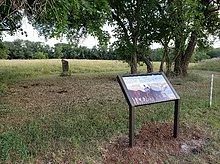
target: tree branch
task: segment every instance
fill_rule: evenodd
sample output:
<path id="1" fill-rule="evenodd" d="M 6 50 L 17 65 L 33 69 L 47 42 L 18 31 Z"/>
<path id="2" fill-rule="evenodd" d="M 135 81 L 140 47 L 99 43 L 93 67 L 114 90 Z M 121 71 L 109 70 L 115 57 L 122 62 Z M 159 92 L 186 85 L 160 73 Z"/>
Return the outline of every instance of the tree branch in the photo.
<path id="1" fill-rule="evenodd" d="M 0 29 L 0 32 L 9 31 L 11 31 L 11 29 Z"/>
<path id="2" fill-rule="evenodd" d="M 118 22 L 119 26 L 122 28 L 126 38 L 129 38 L 128 31 L 125 26 L 121 19 L 120 19 L 118 15 L 116 15 L 112 10 L 111 14 L 112 12 L 112 16 L 114 20 Z"/>

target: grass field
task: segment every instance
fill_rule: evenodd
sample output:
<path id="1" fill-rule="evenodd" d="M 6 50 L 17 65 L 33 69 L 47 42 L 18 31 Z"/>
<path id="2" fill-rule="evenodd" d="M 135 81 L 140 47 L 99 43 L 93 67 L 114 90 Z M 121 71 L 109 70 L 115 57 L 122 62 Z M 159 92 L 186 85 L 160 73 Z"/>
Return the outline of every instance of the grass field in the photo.
<path id="1" fill-rule="evenodd" d="M 106 163 L 103 156 L 104 148 L 106 144 L 113 143 L 120 136 L 128 136 L 128 107 L 116 79 L 116 75 L 129 73 L 129 68 L 127 64 L 119 61 L 69 60 L 71 76 L 65 77 L 60 77 L 61 67 L 61 60 L 0 60 L 0 152 L 0 163 Z M 219 163 L 220 159 L 220 78 L 220 60 L 214 60 L 208 60 L 191 66 L 187 77 L 183 78 L 170 78 L 171 82 L 181 98 L 180 128 L 194 128 L 200 131 L 204 136 L 206 144 L 201 151 L 181 156 L 174 156 L 167 154 L 166 163 Z M 146 123 L 169 123 L 173 121 L 173 102 L 140 107 L 135 109 L 135 123 L 136 133 Z M 213 73 L 214 75 L 213 106 L 209 108 L 210 80 Z M 141 65 L 139 69 L 141 73 L 145 72 L 146 67 Z M 154 63 L 155 70 L 158 70 L 159 63 Z M 124 163 L 118 159 L 116 163 Z"/>

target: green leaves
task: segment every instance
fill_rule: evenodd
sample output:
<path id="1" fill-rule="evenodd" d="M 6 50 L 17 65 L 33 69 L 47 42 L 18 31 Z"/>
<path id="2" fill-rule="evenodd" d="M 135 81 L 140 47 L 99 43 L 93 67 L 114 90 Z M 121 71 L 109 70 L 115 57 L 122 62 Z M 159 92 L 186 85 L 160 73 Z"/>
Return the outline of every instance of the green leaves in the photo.
<path id="1" fill-rule="evenodd" d="M 133 1 L 131 0 L 127 1 L 123 0 L 124 1 L 109 0 L 109 6 L 111 9 L 113 21 L 115 28 L 114 33 L 115 31 L 115 36 L 118 40 L 114 45 L 116 49 L 117 54 L 119 54 L 119 58 L 123 59 L 131 65 L 131 73 L 137 73 L 137 68 L 136 68 L 138 60 L 143 60 L 142 56 L 147 56 L 147 50 L 149 46 L 153 41 L 153 36 L 152 38 L 155 17 L 154 16 L 155 8 L 159 1 L 152 1 L 154 0 L 147 1 L 137 0 Z"/>
<path id="2" fill-rule="evenodd" d="M 12 4 L 11 1 L 7 0 L 5 2 L 1 3 L 0 8 L 0 36 L 1 36 L 3 31 L 7 32 L 12 35 L 18 30 L 21 30 L 21 24 L 22 16 L 22 12 L 15 9 L 14 9 Z"/>
<path id="3" fill-rule="evenodd" d="M 0 42 L 0 59 L 7 59 L 8 53 L 8 47 L 2 42 Z"/>
<path id="4" fill-rule="evenodd" d="M 44 10 L 36 16 L 36 20 L 33 24 L 40 33 L 42 35 L 49 38 L 54 37 L 66 37 L 71 42 L 77 43 L 81 37 L 85 36 L 88 34 L 95 36 L 102 42 L 107 42 L 109 38 L 105 31 L 100 28 L 105 24 L 108 11 L 107 4 L 106 0 L 95 1 L 81 0 L 64 0 L 56 1 L 48 0 L 45 6 L 45 10 Z"/>

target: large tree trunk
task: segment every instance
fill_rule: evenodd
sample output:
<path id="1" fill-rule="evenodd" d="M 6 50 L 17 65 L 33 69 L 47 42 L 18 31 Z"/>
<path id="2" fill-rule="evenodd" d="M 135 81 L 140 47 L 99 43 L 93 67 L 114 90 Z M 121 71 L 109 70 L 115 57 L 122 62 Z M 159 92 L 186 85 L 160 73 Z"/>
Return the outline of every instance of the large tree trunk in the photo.
<path id="1" fill-rule="evenodd" d="M 175 48 L 174 57 L 175 55 L 174 63 L 175 61 L 174 68 L 174 72 L 176 76 L 178 76 L 182 74 L 181 63 L 182 58 L 184 50 L 183 48 L 183 44 L 184 44 L 181 38 L 179 38 L 175 40 Z"/>
<path id="2" fill-rule="evenodd" d="M 153 72 L 153 66 L 151 62 L 147 57 L 143 57 L 143 60 L 147 67 L 147 73 L 149 73 Z"/>
<path id="3" fill-rule="evenodd" d="M 166 65 L 166 75 L 169 77 L 171 74 L 172 70 L 171 66 L 172 68 L 172 63 L 171 62 L 167 62 Z"/>
<path id="4" fill-rule="evenodd" d="M 164 42 L 161 42 L 164 48 L 164 50 L 162 58 L 160 65 L 159 72 L 163 72 L 164 70 L 164 63 L 166 63 L 166 73 L 169 75 L 171 72 L 172 71 L 171 68 L 173 62 L 170 57 L 169 52 L 169 45 L 168 47 L 169 41 L 170 39 L 166 37 L 164 38 Z"/>
<path id="5" fill-rule="evenodd" d="M 166 72 L 167 76 L 170 76 L 172 69 L 171 71 L 172 61 L 170 58 L 168 50 L 168 42 L 165 42 L 164 47 L 164 53 L 166 64 Z"/>
<path id="6" fill-rule="evenodd" d="M 194 51 L 196 44 L 197 40 L 197 36 L 196 32 L 193 31 L 191 34 L 189 42 L 185 51 L 186 52 L 180 51 L 180 53 L 175 60 L 175 62 L 174 71 L 177 76 L 186 76 L 187 74 L 189 63 Z"/>
<path id="7" fill-rule="evenodd" d="M 187 75 L 187 72 L 190 61 L 191 58 L 195 49 L 195 48 L 197 41 L 197 34 L 194 30 L 191 34 L 190 40 L 189 42 L 186 50 L 181 64 L 182 70 L 182 75 L 185 76 Z"/>
<path id="8" fill-rule="evenodd" d="M 159 71 L 159 72 L 163 72 L 164 71 L 163 67 L 164 67 L 165 58 L 164 53 L 160 64 Z"/>
<path id="9" fill-rule="evenodd" d="M 131 74 L 136 74 L 137 72 L 137 55 L 135 51 L 135 54 L 131 57 L 131 61 L 130 65 L 131 69 Z"/>
<path id="10" fill-rule="evenodd" d="M 181 76 L 182 74 L 181 62 L 183 54 L 182 50 L 181 53 L 180 51 L 175 60 L 174 68 L 174 72 L 176 76 Z"/>
<path id="11" fill-rule="evenodd" d="M 130 65 L 131 69 L 131 74 L 136 74 L 137 72 L 137 43 L 138 35 L 136 35 L 132 40 L 133 42 L 133 46 L 132 44 L 133 48 L 133 55 L 131 57 L 131 61 Z"/>

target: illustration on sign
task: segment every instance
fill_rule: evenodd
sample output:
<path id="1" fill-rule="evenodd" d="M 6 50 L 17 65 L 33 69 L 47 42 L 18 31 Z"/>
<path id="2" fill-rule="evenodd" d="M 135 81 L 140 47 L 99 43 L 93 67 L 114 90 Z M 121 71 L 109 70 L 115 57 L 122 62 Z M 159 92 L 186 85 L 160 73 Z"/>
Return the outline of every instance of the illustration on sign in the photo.
<path id="1" fill-rule="evenodd" d="M 140 105 L 154 103 L 164 101 L 168 101 L 178 99 L 171 88 L 170 89 L 170 85 L 167 82 L 162 74 L 153 74 L 149 76 L 132 76 L 122 77 L 124 82 L 126 86 L 130 97 L 135 105 Z"/>

